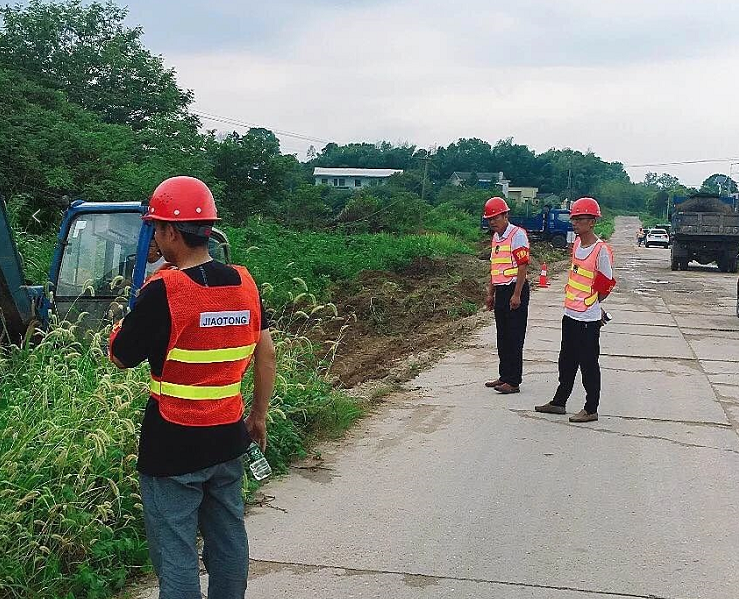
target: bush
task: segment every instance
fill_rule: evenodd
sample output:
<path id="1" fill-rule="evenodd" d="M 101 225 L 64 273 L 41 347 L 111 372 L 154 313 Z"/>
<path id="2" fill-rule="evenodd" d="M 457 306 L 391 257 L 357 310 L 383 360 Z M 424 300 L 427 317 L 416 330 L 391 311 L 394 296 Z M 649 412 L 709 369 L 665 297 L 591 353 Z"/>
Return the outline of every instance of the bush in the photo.
<path id="1" fill-rule="evenodd" d="M 396 270 L 405 267 L 418 257 L 448 256 L 457 253 L 468 253 L 472 251 L 468 245 L 454 237 L 444 234 L 411 235 L 399 236 L 386 233 L 349 235 L 324 232 L 296 232 L 272 223 L 255 222 L 246 227 L 226 229 L 231 245 L 234 262 L 246 265 L 258 283 L 267 281 L 273 284 L 276 290 L 267 300 L 274 309 L 291 302 L 291 293 L 296 293 L 294 279 L 301 279 L 319 298 L 323 297 L 332 283 L 352 279 L 363 270 Z"/>

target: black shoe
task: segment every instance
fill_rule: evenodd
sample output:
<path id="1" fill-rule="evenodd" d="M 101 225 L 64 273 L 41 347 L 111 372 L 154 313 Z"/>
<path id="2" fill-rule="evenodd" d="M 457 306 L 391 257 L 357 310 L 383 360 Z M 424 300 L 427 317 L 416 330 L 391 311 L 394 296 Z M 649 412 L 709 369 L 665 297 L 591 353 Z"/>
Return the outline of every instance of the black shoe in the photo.
<path id="1" fill-rule="evenodd" d="M 543 413 L 557 414 L 561 415 L 566 414 L 566 410 L 564 406 L 553 405 L 552 401 L 542 405 L 535 406 L 535 411 Z"/>

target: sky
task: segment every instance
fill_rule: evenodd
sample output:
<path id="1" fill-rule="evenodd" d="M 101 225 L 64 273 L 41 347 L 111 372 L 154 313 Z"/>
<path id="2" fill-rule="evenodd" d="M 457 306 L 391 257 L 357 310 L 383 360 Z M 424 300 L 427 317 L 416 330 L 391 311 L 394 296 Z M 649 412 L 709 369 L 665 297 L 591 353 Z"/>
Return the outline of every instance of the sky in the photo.
<path id="1" fill-rule="evenodd" d="M 492 142 L 510 137 L 538 152 L 565 147 L 594 152 L 605 160 L 623 162 L 633 181 L 641 181 L 647 171 L 676 174 L 684 184 L 696 186 L 715 171 L 739 177 L 739 119 L 735 113 L 739 96 L 739 3 L 715 0 L 507 0 L 428 0 L 273 0 L 269 2 L 229 0 L 129 0 L 129 26 L 142 25 L 145 45 L 177 71 L 179 84 L 195 92 L 194 111 L 272 129 L 280 136 L 282 150 L 304 159 L 307 146 L 323 147 L 327 142 L 406 142 L 422 147 L 445 146 L 461 137 L 477 137 Z M 206 128 L 243 132 L 248 128 L 202 118 Z M 636 166 L 721 158 L 719 162 L 676 165 Z"/>

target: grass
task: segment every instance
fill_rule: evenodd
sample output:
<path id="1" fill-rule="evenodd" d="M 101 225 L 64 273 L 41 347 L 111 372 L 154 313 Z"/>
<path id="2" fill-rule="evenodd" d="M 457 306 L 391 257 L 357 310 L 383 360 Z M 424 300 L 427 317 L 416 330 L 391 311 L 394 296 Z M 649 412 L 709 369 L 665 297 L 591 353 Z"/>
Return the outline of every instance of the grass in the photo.
<path id="1" fill-rule="evenodd" d="M 364 234 L 345 235 L 337 233 L 292 231 L 276 224 L 255 222 L 247 228 L 228 228 L 227 232 L 232 248 L 232 258 L 235 263 L 246 264 L 257 282 L 269 282 L 276 290 L 267 301 L 273 306 L 280 306 L 292 301 L 290 294 L 290 285 L 296 277 L 304 282 L 316 296 L 322 297 L 332 283 L 354 279 L 359 272 L 367 270 L 398 270 L 406 266 L 419 257 L 449 256 L 460 253 L 473 253 L 470 245 L 448 234 L 438 233 L 423 235 Z"/>
<path id="2" fill-rule="evenodd" d="M 141 414 L 148 397 L 146 366 L 121 372 L 109 363 L 103 352 L 105 335 L 97 334 L 88 345 L 78 342 L 74 323 L 56 324 L 35 346 L 5 348 L 0 354 L 0 425 L 6 433 L 0 440 L 0 553 L 0 597 L 74 597 L 103 598 L 122 588 L 128 577 L 146 567 L 148 560 L 135 464 Z M 320 326 L 322 318 L 337 318 L 331 305 L 302 305 L 314 313 L 310 320 L 287 310 L 277 323 L 278 378 L 269 413 L 267 457 L 276 472 L 286 472 L 291 458 L 306 453 L 306 446 L 314 439 L 338 436 L 363 413 L 358 403 L 334 390 L 326 374 L 333 356 L 318 351 L 305 335 L 310 327 Z M 249 375 L 242 385 L 246 399 L 251 396 L 252 380 Z M 249 479 L 245 491 L 253 491 L 258 485 Z M 291 318 L 304 323 L 296 327 Z"/>
<path id="3" fill-rule="evenodd" d="M 603 217 L 597 221 L 595 228 L 595 233 L 602 239 L 609 239 L 613 235 L 615 228 L 615 215 L 604 210 Z"/>
<path id="4" fill-rule="evenodd" d="M 147 366 L 120 372 L 104 357 L 105 332 L 80 343 L 76 323 L 56 323 L 35 346 L 0 348 L 0 425 L 6 433 L 0 440 L 0 572 L 0 598 L 23 597 L 104 598 L 121 589 L 130 576 L 147 568 L 148 560 L 137 476 L 135 469 L 140 420 L 147 398 Z M 326 300 L 331 283 L 354 278 L 361 270 L 398 270 L 420 256 L 441 256 L 471 251 L 468 245 L 446 234 L 405 236 L 296 233 L 272 224 L 255 223 L 247 229 L 229 229 L 234 261 L 247 264 L 261 285 L 264 298 L 274 312 L 278 375 L 269 413 L 267 457 L 276 473 L 286 472 L 293 457 L 302 456 L 316 439 L 339 436 L 363 413 L 360 404 L 333 388 L 329 373 L 335 348 L 349 325 Z M 30 279 L 44 282 L 54 243 L 53 237 L 19 236 L 17 240 Z M 343 319 L 338 338 L 319 346 L 311 341 L 325 320 Z M 244 380 L 244 397 L 250 397 L 252 382 L 250 374 Z M 244 492 L 253 492 L 258 483 L 248 478 Z M 462 313 L 472 308 L 461 305 Z"/>

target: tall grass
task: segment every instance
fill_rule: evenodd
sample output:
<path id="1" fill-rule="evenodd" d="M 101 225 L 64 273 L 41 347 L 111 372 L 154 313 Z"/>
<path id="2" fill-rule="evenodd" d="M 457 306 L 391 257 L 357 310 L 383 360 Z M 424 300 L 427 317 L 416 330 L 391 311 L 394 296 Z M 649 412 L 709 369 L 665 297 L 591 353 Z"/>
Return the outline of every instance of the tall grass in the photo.
<path id="1" fill-rule="evenodd" d="M 595 234 L 602 239 L 610 239 L 614 232 L 615 228 L 615 215 L 606 211 L 604 211 L 603 217 L 597 221 L 595 228 Z"/>
<path id="2" fill-rule="evenodd" d="M 144 366 L 122 372 L 110 364 L 103 352 L 105 334 L 96 334 L 90 342 L 80 343 L 76 325 L 66 322 L 54 325 L 41 341 L 33 346 L 4 348 L 0 353 L 0 426 L 5 431 L 0 441 L 0 584 L 0 597 L 102 598 L 123 587 L 127 578 L 148 563 L 137 475 L 135 469 L 140 420 L 147 397 L 148 368 Z M 295 306 L 286 307 L 279 318 L 275 334 L 279 373 L 269 413 L 267 457 L 277 472 L 285 472 L 292 456 L 305 454 L 306 443 L 317 434 L 334 434 L 345 429 L 362 413 L 356 402 L 333 390 L 326 373 L 332 358 L 332 349 L 319 351 L 306 336 L 309 328 L 319 326 L 323 318 L 338 318 L 334 306 L 308 301 L 297 292 Z M 248 375 L 243 384 L 244 398 L 251 398 L 252 380 Z M 257 487 L 255 481 L 248 481 L 249 489 Z"/>
<path id="3" fill-rule="evenodd" d="M 146 551 L 140 521 L 140 505 L 135 473 L 137 420 L 146 390 L 144 370 L 118 371 L 104 358 L 100 335 L 87 348 L 77 341 L 73 324 L 63 323 L 53 328 L 37 346 L 5 349 L 0 356 L 0 425 L 5 432 L 0 442 L 0 476 L 4 487 L 0 494 L 0 597 L 105 597 L 109 589 L 122 586 L 130 568 L 145 563 Z"/>
<path id="4" fill-rule="evenodd" d="M 235 263 L 246 264 L 257 282 L 271 282 L 277 290 L 270 300 L 273 305 L 283 305 L 290 300 L 286 293 L 286 283 L 290 283 L 296 277 L 302 279 L 313 292 L 321 297 L 332 283 L 355 278 L 358 273 L 364 270 L 397 270 L 409 264 L 417 257 L 446 256 L 458 253 L 472 253 L 470 245 L 448 234 L 440 233 L 421 235 L 361 234 L 348 235 L 337 233 L 292 231 L 278 225 L 255 221 L 247 227 L 227 229 Z"/>
<path id="5" fill-rule="evenodd" d="M 75 323 L 56 323 L 35 345 L 0 349 L 0 475 L 0 597 L 104 598 L 122 587 L 128 577 L 148 564 L 137 475 L 135 469 L 140 420 L 147 398 L 148 367 L 144 366 L 122 372 L 110 364 L 103 352 L 106 333 L 97 334 L 83 343 Z M 362 412 L 354 401 L 333 389 L 328 373 L 339 338 L 320 345 L 312 343 L 325 320 L 341 319 L 334 305 L 325 302 L 330 284 L 355 277 L 362 270 L 389 270 L 402 268 L 419 256 L 441 256 L 472 251 L 467 244 L 447 234 L 407 236 L 379 235 L 343 235 L 336 233 L 296 233 L 276 225 L 254 222 L 246 229 L 229 229 L 234 262 L 246 264 L 262 287 L 263 297 L 274 313 L 278 377 L 269 413 L 267 458 L 277 472 L 285 472 L 292 457 L 303 454 L 312 438 L 336 435 L 346 429 Z M 38 284 L 45 280 L 54 243 L 53 236 L 37 237 L 21 234 L 17 239 L 27 270 L 26 276 Z M 244 397 L 250 399 L 253 380 L 249 374 L 244 381 Z M 338 335 L 346 332 L 346 322 Z"/>

